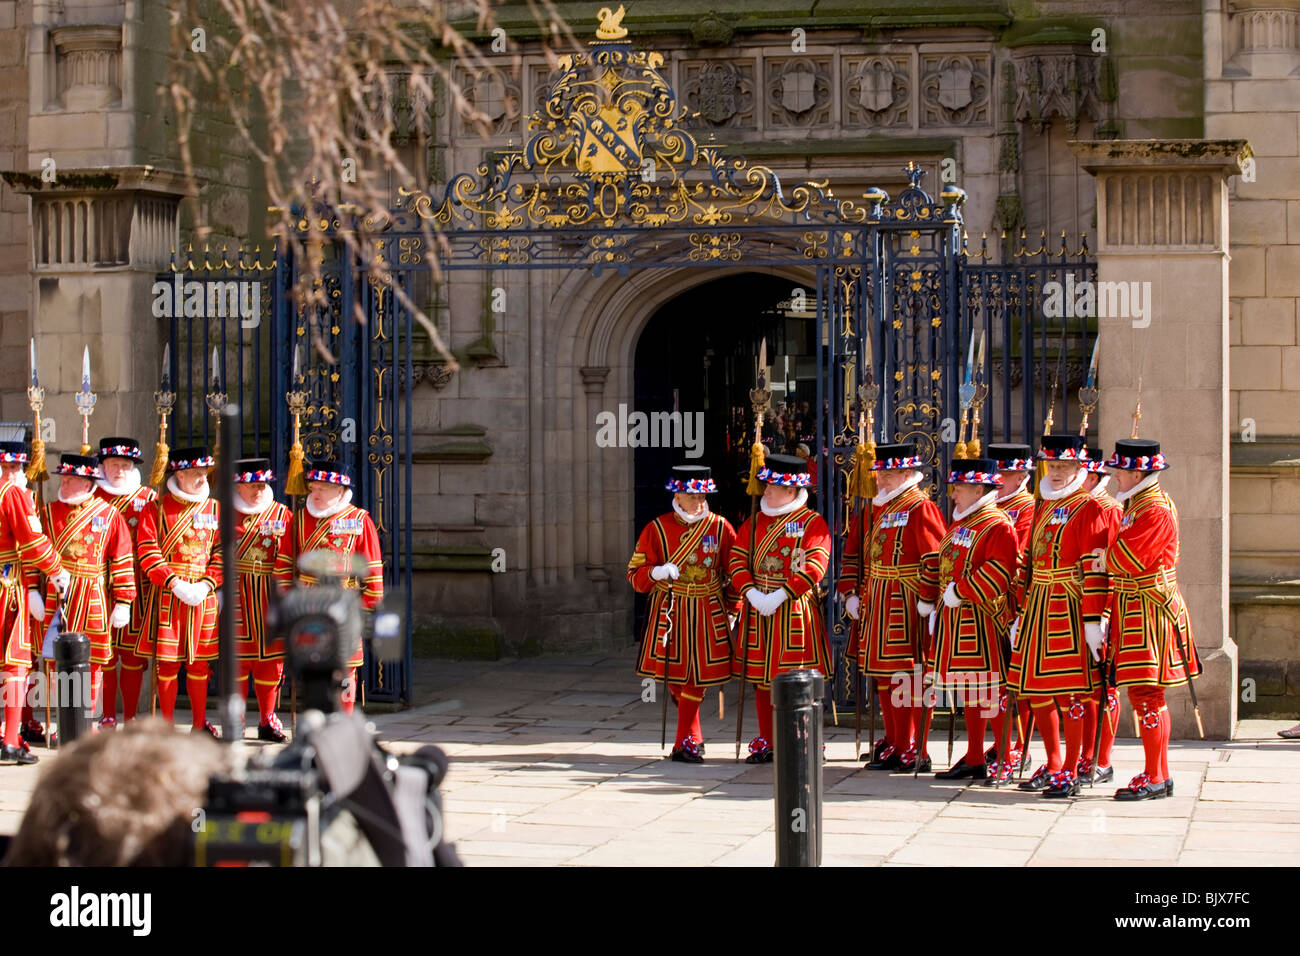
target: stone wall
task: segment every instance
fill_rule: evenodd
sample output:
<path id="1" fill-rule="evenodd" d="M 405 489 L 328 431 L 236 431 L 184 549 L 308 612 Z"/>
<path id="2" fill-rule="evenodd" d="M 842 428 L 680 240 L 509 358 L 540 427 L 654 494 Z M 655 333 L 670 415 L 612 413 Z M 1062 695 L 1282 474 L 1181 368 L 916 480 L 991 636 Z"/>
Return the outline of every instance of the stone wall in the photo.
<path id="1" fill-rule="evenodd" d="M 1206 5 L 1206 135 L 1249 139 L 1254 155 L 1253 168 L 1231 183 L 1230 337 L 1232 546 L 1231 574 L 1234 632 L 1240 647 L 1241 677 L 1256 680 L 1259 697 L 1252 701 L 1243 688 L 1242 713 L 1300 713 L 1300 675 L 1294 662 L 1300 655 L 1300 491 L 1300 339 L 1297 328 L 1297 302 L 1300 295 L 1300 0 L 1213 0 Z"/>
<path id="2" fill-rule="evenodd" d="M 17 421 L 30 418 L 25 398 L 18 386 L 27 382 L 30 294 L 27 198 L 0 184 L 0 383 L 0 420 Z M 0 169 L 22 169 L 27 167 L 27 141 L 28 111 L 26 49 L 31 6 L 11 0 L 0 0 Z"/>

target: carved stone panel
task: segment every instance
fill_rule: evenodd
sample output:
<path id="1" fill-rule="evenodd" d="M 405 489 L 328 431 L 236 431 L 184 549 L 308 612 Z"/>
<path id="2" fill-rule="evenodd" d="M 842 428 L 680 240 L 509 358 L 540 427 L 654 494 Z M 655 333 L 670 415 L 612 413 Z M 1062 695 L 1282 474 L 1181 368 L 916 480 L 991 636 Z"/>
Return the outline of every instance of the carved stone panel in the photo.
<path id="1" fill-rule="evenodd" d="M 1040 134 L 1055 116 L 1063 118 L 1070 133 L 1077 132 L 1081 118 L 1101 119 L 1103 115 L 1099 98 L 1099 57 L 1078 48 L 1024 48 L 1014 52 L 1017 93 L 1014 114 L 1017 121 L 1027 123 Z"/>
<path id="2" fill-rule="evenodd" d="M 810 127 L 829 123 L 831 119 L 832 89 L 832 57 L 814 57 L 806 56 L 765 60 L 766 124 L 771 127 Z"/>
<path id="3" fill-rule="evenodd" d="M 486 131 L 489 136 L 502 136 L 518 132 L 523 96 L 519 80 L 506 72 L 482 72 L 477 77 L 465 71 L 457 71 L 457 82 L 470 110 L 461 120 L 462 132 L 469 133 Z"/>
<path id="4" fill-rule="evenodd" d="M 695 119 L 701 127 L 755 128 L 756 122 L 754 106 L 755 66 L 752 60 L 725 61 L 721 60 L 686 61 L 681 64 L 682 90 L 686 102 L 692 110 L 701 114 Z"/>
<path id="5" fill-rule="evenodd" d="M 928 54 L 920 57 L 921 125 L 927 127 L 974 126 L 987 125 L 990 121 L 990 57 L 986 54 L 974 53 L 962 54 Z"/>
<path id="6" fill-rule="evenodd" d="M 912 97 L 913 83 L 910 57 L 877 55 L 865 57 L 846 57 L 841 61 L 844 79 L 843 96 L 844 126 L 849 127 L 865 127 L 871 129 L 911 128 L 912 123 Z"/>

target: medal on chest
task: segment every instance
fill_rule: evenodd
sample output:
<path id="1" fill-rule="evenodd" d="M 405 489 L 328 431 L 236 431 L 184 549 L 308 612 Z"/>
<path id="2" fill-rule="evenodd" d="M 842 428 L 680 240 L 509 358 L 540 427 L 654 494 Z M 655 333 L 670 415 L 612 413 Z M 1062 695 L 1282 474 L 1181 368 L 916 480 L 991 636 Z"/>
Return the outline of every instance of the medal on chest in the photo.
<path id="1" fill-rule="evenodd" d="M 883 551 L 887 535 L 885 531 L 881 530 L 873 538 L 871 550 L 871 559 L 873 563 L 879 562 L 883 555 Z"/>

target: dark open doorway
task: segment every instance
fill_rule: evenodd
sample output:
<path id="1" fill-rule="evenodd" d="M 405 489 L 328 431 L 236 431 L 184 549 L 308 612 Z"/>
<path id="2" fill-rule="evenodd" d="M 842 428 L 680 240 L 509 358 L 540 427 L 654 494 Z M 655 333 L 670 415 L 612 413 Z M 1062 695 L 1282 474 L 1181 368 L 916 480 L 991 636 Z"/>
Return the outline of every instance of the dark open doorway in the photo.
<path id="1" fill-rule="evenodd" d="M 671 300 L 652 317 L 640 336 L 635 357 L 634 410 L 651 414 L 677 409 L 703 423 L 702 434 L 684 429 L 694 440 L 689 447 L 637 447 L 634 452 L 635 517 L 637 533 L 654 518 L 671 510 L 671 497 L 663 487 L 673 464 L 701 464 L 710 466 L 719 491 L 710 498 L 710 507 L 738 527 L 749 515 L 750 503 L 745 491 L 754 426 L 748 391 L 753 387 L 760 343 L 765 338 L 773 395 L 763 437 L 769 451 L 795 455 L 801 443 L 816 460 L 817 404 L 816 300 L 814 290 L 786 278 L 755 272 L 710 281 Z M 638 636 L 642 628 L 644 601 L 639 594 L 636 609 Z"/>

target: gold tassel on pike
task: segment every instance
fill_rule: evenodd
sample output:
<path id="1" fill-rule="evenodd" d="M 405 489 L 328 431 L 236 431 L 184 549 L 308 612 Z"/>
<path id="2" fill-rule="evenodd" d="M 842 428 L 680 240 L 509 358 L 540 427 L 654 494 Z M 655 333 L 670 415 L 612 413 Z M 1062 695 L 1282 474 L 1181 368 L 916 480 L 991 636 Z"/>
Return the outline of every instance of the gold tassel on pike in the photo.
<path id="1" fill-rule="evenodd" d="M 301 496 L 307 494 L 308 490 L 304 478 L 304 452 L 300 442 L 295 441 L 289 452 L 289 463 L 285 486 L 285 494 Z"/>
<path id="2" fill-rule="evenodd" d="M 855 448 L 853 469 L 850 482 L 850 493 L 861 499 L 870 499 L 875 497 L 877 493 L 875 475 L 872 469 L 875 459 L 875 441 L 869 438 L 864 442 L 859 442 Z"/>
<path id="3" fill-rule="evenodd" d="M 751 448 L 750 470 L 746 493 L 751 496 L 762 496 L 764 489 L 764 484 L 758 480 L 758 472 L 765 464 L 765 448 L 761 443 L 755 442 Z"/>
<path id="4" fill-rule="evenodd" d="M 169 459 L 169 447 L 164 441 L 160 440 L 156 443 L 154 460 L 147 484 L 156 489 L 160 488 L 164 480 Z"/>

